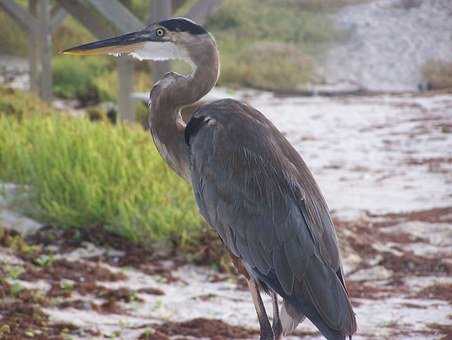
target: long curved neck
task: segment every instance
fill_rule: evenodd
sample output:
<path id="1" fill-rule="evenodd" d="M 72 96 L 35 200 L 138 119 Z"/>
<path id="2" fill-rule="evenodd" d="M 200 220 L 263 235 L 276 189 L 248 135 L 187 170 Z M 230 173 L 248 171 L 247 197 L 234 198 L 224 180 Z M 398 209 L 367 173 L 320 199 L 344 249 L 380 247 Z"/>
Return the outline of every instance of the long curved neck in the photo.
<path id="1" fill-rule="evenodd" d="M 191 46 L 188 52 L 194 68 L 193 74 L 189 76 L 184 76 L 174 73 L 169 73 L 154 86 L 151 92 L 151 112 L 149 118 L 150 130 L 157 148 L 161 155 L 175 172 L 182 177 L 188 180 L 190 179 L 188 151 L 188 147 L 185 143 L 184 134 L 185 124 L 181 117 L 180 112 L 181 108 L 196 102 L 206 95 L 214 86 L 217 81 L 219 73 L 219 57 L 217 48 L 214 40 L 209 37 L 197 46 Z"/>

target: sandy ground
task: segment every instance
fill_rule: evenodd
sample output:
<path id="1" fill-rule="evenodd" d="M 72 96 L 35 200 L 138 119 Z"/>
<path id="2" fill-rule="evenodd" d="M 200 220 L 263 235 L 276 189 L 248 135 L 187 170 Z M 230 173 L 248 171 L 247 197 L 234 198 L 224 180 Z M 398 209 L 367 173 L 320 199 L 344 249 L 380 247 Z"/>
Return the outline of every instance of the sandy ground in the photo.
<path id="1" fill-rule="evenodd" d="M 423 64 L 430 60 L 452 61 L 452 43 L 451 39 L 452 23 L 452 2 L 448 0 L 375 0 L 364 1 L 360 4 L 346 7 L 333 16 L 338 26 L 347 32 L 348 39 L 340 42 L 334 47 L 330 48 L 327 58 L 324 62 L 324 76 L 329 83 L 347 83 L 352 87 L 357 87 L 375 91 L 397 91 L 416 90 L 418 84 L 424 83 L 421 71 Z"/>
<path id="2" fill-rule="evenodd" d="M 250 92 L 233 93 L 219 89 L 214 96 L 231 96 L 245 100 L 265 113 L 296 147 L 311 168 L 322 189 L 333 212 L 341 243 L 347 279 L 359 324 L 358 339 L 451 339 L 452 330 L 452 95 L 442 94 L 423 96 L 408 95 L 341 98 L 277 98 L 268 93 Z M 190 265 L 171 258 L 157 259 L 119 247 L 97 247 L 89 240 L 74 241 L 74 234 L 57 234 L 52 237 L 45 231 L 33 240 L 33 244 L 44 245 L 44 254 L 38 260 L 14 251 L 4 237 L 0 237 L 0 268 L 11 287 L 20 286 L 28 304 L 19 306 L 7 299 L 2 300 L 0 325 L 15 315 L 24 315 L 37 302 L 24 293 L 33 292 L 46 298 L 38 304 L 46 325 L 33 321 L 27 326 L 34 337 L 54 335 L 86 339 L 104 338 L 195 339 L 202 338 L 213 339 L 256 338 L 257 322 L 249 294 L 235 277 L 220 273 L 210 268 Z M 39 224 L 14 212 L 11 201 L 3 199 L 0 203 L 0 226 L 21 231 L 39 228 Z M 294 338 L 315 339 L 321 338 L 309 322 L 303 322 Z M 11 196 L 15 187 L 11 185 L 4 190 L 4 196 Z M 13 274 L 18 267 L 24 268 L 24 273 Z"/>

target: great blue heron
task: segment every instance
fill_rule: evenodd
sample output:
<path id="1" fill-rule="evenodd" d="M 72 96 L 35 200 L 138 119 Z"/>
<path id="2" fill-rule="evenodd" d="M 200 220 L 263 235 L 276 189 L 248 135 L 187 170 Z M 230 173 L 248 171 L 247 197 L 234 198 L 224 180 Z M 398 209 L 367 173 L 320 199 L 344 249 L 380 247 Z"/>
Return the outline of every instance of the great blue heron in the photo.
<path id="1" fill-rule="evenodd" d="M 343 339 L 356 331 L 356 321 L 345 285 L 335 229 L 325 201 L 311 173 L 301 157 L 286 139 L 264 115 L 249 105 L 228 98 L 199 106 L 186 125 L 180 114 L 181 108 L 198 101 L 210 91 L 218 80 L 220 63 L 215 39 L 201 26 L 185 18 L 172 18 L 148 26 L 140 31 L 78 46 L 63 52 L 70 54 L 86 55 L 99 54 L 129 54 L 140 59 L 160 60 L 165 59 L 183 59 L 194 67 L 190 77 L 170 72 L 154 85 L 150 94 L 152 108 L 149 118 L 150 130 L 156 146 L 161 155 L 176 173 L 191 183 L 200 213 L 217 232 L 241 272 L 246 276 L 259 321 L 261 339 L 281 339 L 283 334 L 290 334 L 305 317 L 311 320 L 327 339 Z M 273 322 L 270 324 L 260 293 L 261 288 L 271 294 L 273 302 Z M 284 300 L 280 312 L 278 306 L 278 294 Z"/>

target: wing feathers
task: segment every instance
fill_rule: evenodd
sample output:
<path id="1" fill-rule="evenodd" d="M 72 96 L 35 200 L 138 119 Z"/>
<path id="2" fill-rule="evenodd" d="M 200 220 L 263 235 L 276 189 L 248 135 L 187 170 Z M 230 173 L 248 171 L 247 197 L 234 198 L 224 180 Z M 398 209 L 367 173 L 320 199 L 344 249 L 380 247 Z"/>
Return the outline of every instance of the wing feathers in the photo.
<path id="1" fill-rule="evenodd" d="M 285 292 L 288 296 L 292 295 L 294 282 L 294 276 L 293 272 L 290 267 L 287 260 L 283 245 L 273 248 L 273 267 L 276 273 L 278 280 Z"/>
<path id="2" fill-rule="evenodd" d="M 311 300 L 321 315 L 330 327 L 336 330 L 341 330 L 346 332 L 346 334 L 353 334 L 356 330 L 356 323 L 353 311 L 346 292 L 342 284 L 334 271 L 323 263 L 320 259 L 314 256 L 308 267 L 306 273 L 306 288 Z M 330 294 L 325 294 L 326 290 Z"/>
<path id="3" fill-rule="evenodd" d="M 273 125 L 258 111 L 232 100 L 222 100 L 202 107 L 195 115 L 195 122 L 191 127 L 192 133 L 189 137 L 192 179 L 196 199 L 201 212 L 209 223 L 217 230 L 225 244 L 233 253 L 243 260 L 250 273 L 284 296 L 286 300 L 299 309 L 297 313 L 304 313 L 326 334 L 352 334 L 356 328 L 356 321 L 345 289 L 336 273 L 341 273 L 340 258 L 334 228 L 325 202 L 311 174 L 298 154 Z M 200 124 L 211 119 L 216 124 Z"/>
<path id="4" fill-rule="evenodd" d="M 286 241 L 284 245 L 285 254 L 289 265 L 294 274 L 295 278 L 299 281 L 302 282 L 306 272 L 306 268 L 308 264 L 309 258 L 308 256 L 300 256 L 300 249 L 302 249 L 301 245 L 295 237 Z M 309 249 L 308 252 L 309 254 Z"/>

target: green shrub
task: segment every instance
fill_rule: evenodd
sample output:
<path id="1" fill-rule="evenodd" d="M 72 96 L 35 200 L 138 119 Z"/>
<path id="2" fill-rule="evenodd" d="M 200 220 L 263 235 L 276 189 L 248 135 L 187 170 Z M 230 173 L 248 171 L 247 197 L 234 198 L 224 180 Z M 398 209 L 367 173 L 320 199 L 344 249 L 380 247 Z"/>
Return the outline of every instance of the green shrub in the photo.
<path id="1" fill-rule="evenodd" d="M 118 125 L 114 126 L 107 123 L 92 123 L 87 119 L 65 117 L 60 114 L 41 116 L 33 112 L 29 118 L 20 120 L 0 113 L 0 181 L 30 185 L 31 191 L 29 198 L 32 204 L 26 204 L 34 208 L 27 212 L 39 220 L 61 226 L 87 228 L 98 225 L 102 225 L 114 232 L 136 242 L 144 243 L 162 240 L 175 239 L 182 241 L 195 237 L 200 229 L 201 223 L 192 196 L 191 188 L 169 170 L 156 151 L 150 137 L 140 126 Z"/>
<path id="2" fill-rule="evenodd" d="M 326 11 L 333 12 L 346 6 L 355 5 L 372 1 L 373 0 L 285 0 L 286 2 L 299 7 L 301 9 L 307 11 Z M 280 0 L 270 0 L 275 3 L 281 2 Z"/>
<path id="3" fill-rule="evenodd" d="M 146 127 L 148 123 L 149 112 L 149 108 L 147 104 L 146 105 L 143 101 L 139 101 L 135 106 L 135 121 L 143 127 Z"/>
<path id="4" fill-rule="evenodd" d="M 116 75 L 110 69 L 110 65 L 111 61 L 107 58 L 101 57 L 85 57 L 85 58 L 65 56 L 59 56 L 54 59 L 53 70 L 54 83 L 53 88 L 54 94 L 62 98 L 76 98 L 84 104 L 89 103 L 96 103 L 102 100 L 113 100 L 116 96 Z"/>
<path id="5" fill-rule="evenodd" d="M 315 66 L 312 60 L 323 53 L 328 45 L 334 41 L 344 37 L 344 33 L 336 30 L 329 16 L 323 12 L 314 12 L 301 10 L 298 4 L 291 1 L 251 0 L 247 1 L 235 0 L 225 0 L 222 6 L 215 15 L 209 18 L 207 27 L 214 35 L 220 48 L 222 68 L 220 79 L 220 84 L 253 86 L 261 88 L 278 89 L 287 89 L 289 83 L 292 88 L 305 83 L 311 79 Z M 302 68 L 299 61 L 303 59 L 305 61 Z M 284 78 L 289 74 L 289 79 Z"/>
<path id="6" fill-rule="evenodd" d="M 27 35 L 13 19 L 7 14 L 4 11 L 0 10 L 0 51 L 7 54 L 21 56 L 26 56 L 28 48 L 28 40 Z M 57 29 L 53 35 L 52 40 L 54 52 L 57 52 L 68 47 L 88 41 L 93 39 L 92 34 L 78 22 L 73 17 L 69 16 Z M 26 1 L 20 1 L 22 6 L 26 7 Z"/>
<path id="7" fill-rule="evenodd" d="M 318 45 L 322 45 L 333 41 L 342 35 L 336 31 L 329 17 L 322 12 L 303 11 L 297 6 L 288 2 L 252 0 L 247 1 L 235 0 L 225 0 L 221 8 L 208 20 L 207 27 L 214 34 L 221 45 L 223 40 L 234 38 L 236 48 L 247 42 L 265 41 L 284 42 L 298 45 L 301 49 L 312 51 L 318 48 Z"/>
<path id="8" fill-rule="evenodd" d="M 100 72 L 100 74 L 93 79 L 94 87 L 98 97 L 100 101 L 105 101 L 116 102 L 117 98 L 118 88 L 118 75 L 116 71 L 108 69 L 108 72 Z"/>
<path id="9" fill-rule="evenodd" d="M 105 102 L 107 103 L 102 103 L 94 106 L 90 106 L 85 108 L 86 112 L 86 116 L 89 120 L 94 122 L 99 121 L 108 122 L 116 124 L 118 120 L 117 114 L 118 115 L 116 106 L 109 102 Z"/>
<path id="10" fill-rule="evenodd" d="M 240 77 L 246 86 L 271 90 L 288 90 L 297 88 L 298 85 L 311 81 L 313 76 L 313 64 L 312 60 L 293 45 L 285 43 L 264 42 L 254 44 L 243 51 L 237 64 L 233 65 L 226 63 L 224 68 L 226 76 L 232 74 L 235 78 Z M 239 75 L 233 75 L 239 72 L 242 73 Z"/>
<path id="11" fill-rule="evenodd" d="M 120 0 L 121 3 L 125 6 L 136 16 L 143 22 L 147 22 L 149 15 L 150 1 L 136 0 Z"/>
<path id="12" fill-rule="evenodd" d="M 3 87 L 0 86 L 0 116 L 4 115 L 9 116 L 13 116 L 20 120 L 24 118 L 30 117 L 36 114 L 40 116 L 44 116 L 49 115 L 55 112 L 49 105 L 34 96 L 27 93 L 21 91 Z"/>
<path id="13" fill-rule="evenodd" d="M 57 53 L 60 51 L 76 45 L 94 40 L 95 38 L 89 31 L 72 16 L 68 16 L 64 21 L 63 24 L 58 27 L 52 37 L 52 41 L 55 53 Z"/>
<path id="14" fill-rule="evenodd" d="M 435 90 L 440 89 L 452 89 L 452 62 L 447 62 L 435 60 L 431 60 L 423 65 L 422 69 L 422 73 L 424 78 L 430 85 L 431 89 Z"/>
<path id="15" fill-rule="evenodd" d="M 278 76 L 274 60 L 270 58 L 263 59 L 259 56 L 248 55 L 252 60 L 254 80 L 250 82 L 249 77 L 250 72 L 248 64 L 241 63 L 241 59 L 251 45 L 269 42 L 289 44 L 314 61 L 323 54 L 330 44 L 345 37 L 345 32 L 336 29 L 330 17 L 331 8 L 336 9 L 347 4 L 360 2 L 369 0 L 224 0 L 219 10 L 207 21 L 206 28 L 214 34 L 221 52 L 222 69 L 220 85 L 243 85 L 279 89 L 285 89 L 287 81 L 278 77 L 272 82 L 271 87 L 267 86 L 268 74 L 258 74 L 273 69 Z M 57 96 L 70 99 L 76 98 L 89 104 L 104 100 L 115 100 L 117 80 L 112 65 L 114 58 L 103 58 L 106 67 L 101 76 L 97 72 L 103 68 L 92 67 L 92 62 L 86 62 L 84 58 L 76 59 L 65 56 L 55 58 L 54 63 L 55 84 L 54 89 Z M 73 18 L 69 16 L 53 35 L 54 50 L 58 51 L 94 39 L 91 34 Z M 25 34 L 0 11 L 0 38 L 1 50 L 7 53 L 25 55 L 27 48 L 27 39 Z M 137 0 L 121 0 L 127 7 L 144 22 L 149 12 L 149 2 Z M 310 68 L 297 69 L 291 76 L 290 81 L 297 86 L 309 80 L 316 65 L 312 62 Z M 291 63 L 297 64 L 299 57 L 296 52 L 293 56 L 287 56 L 281 64 L 281 74 L 285 74 L 292 68 Z M 178 10 L 176 15 L 183 15 L 197 1 L 188 0 Z"/>
<path id="16" fill-rule="evenodd" d="M 0 52 L 12 55 L 25 56 L 27 53 L 27 37 L 26 35 L 15 21 L 3 11 L 0 9 Z"/>

